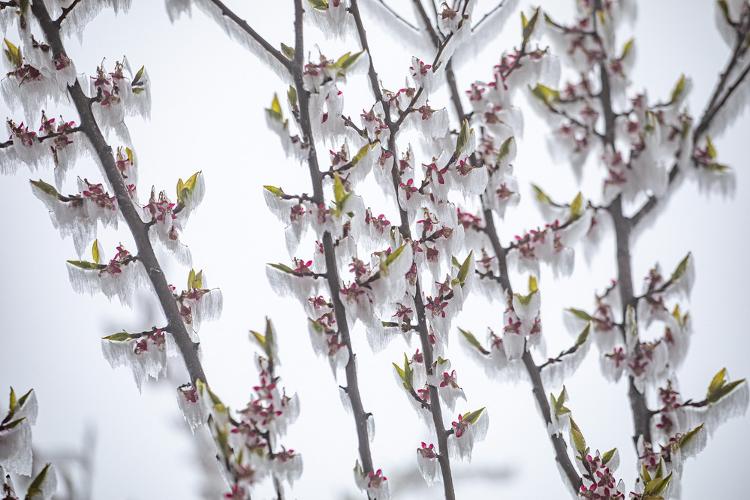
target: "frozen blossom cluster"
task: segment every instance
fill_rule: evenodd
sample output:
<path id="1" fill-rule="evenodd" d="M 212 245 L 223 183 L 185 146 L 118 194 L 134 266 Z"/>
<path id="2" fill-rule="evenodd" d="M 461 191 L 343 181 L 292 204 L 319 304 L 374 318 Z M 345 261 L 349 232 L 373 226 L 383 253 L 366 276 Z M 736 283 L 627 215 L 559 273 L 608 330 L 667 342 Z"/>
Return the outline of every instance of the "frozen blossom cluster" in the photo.
<path id="1" fill-rule="evenodd" d="M 218 396 L 201 380 L 178 387 L 177 392 L 178 403 L 190 428 L 194 431 L 205 424 L 219 445 L 217 458 L 221 462 L 229 490 L 225 497 L 238 500 L 249 499 L 253 489 L 264 480 L 271 480 L 275 489 L 277 497 L 284 497 L 285 485 L 291 485 L 302 474 L 302 457 L 298 452 L 280 443 L 289 425 L 295 421 L 299 414 L 299 401 L 296 394 L 288 395 L 276 371 L 280 363 L 276 333 L 269 319 L 264 332 L 251 331 L 250 339 L 260 351 L 255 355 L 255 362 L 258 372 L 258 383 L 252 387 L 249 401 L 244 408 L 233 411 L 222 403 Z"/>
<path id="2" fill-rule="evenodd" d="M 0 493 L 4 500 L 18 500 L 22 497 L 26 499 L 46 500 L 51 499 L 57 488 L 57 477 L 54 468 L 50 463 L 41 468 L 34 467 L 32 445 L 32 427 L 36 422 L 38 411 L 38 404 L 33 388 L 19 396 L 11 386 L 8 402 L 8 406 L 0 423 Z M 21 489 L 16 487 L 18 481 L 25 485 L 25 495 L 20 493 Z M 37 471 L 32 479 L 32 471 Z"/>
<path id="3" fill-rule="evenodd" d="M 294 44 L 273 45 L 219 0 L 165 0 L 171 21 L 198 8 L 276 73 L 283 83 L 263 114 L 291 163 L 309 176 L 310 190 L 298 194 L 282 186 L 263 185 L 264 201 L 283 226 L 288 257 L 265 266 L 273 290 L 297 300 L 305 311 L 312 350 L 329 364 L 343 404 L 355 422 L 358 455 L 354 467 L 354 483 L 369 499 L 386 500 L 392 495 L 388 474 L 373 461 L 375 417 L 366 410 L 351 336 L 364 334 L 372 351 L 403 341 L 405 354 L 392 364 L 396 382 L 424 426 L 414 439 L 416 466 L 428 484 L 441 483 L 446 500 L 455 499 L 451 461 L 471 459 L 473 449 L 487 434 L 489 414 L 461 384 L 463 372 L 450 361 L 449 340 L 452 333 L 492 378 L 529 382 L 566 487 L 579 499 L 677 499 L 684 460 L 699 453 L 721 422 L 746 411 L 748 384 L 720 370 L 710 382 L 704 399 L 686 398 L 679 392 L 676 371 L 685 358 L 692 329 L 687 303 L 696 276 L 692 253 L 665 275 L 658 264 L 647 273 L 641 292 L 634 290 L 630 246 L 646 223 L 654 218 L 683 178 L 694 179 L 705 191 L 731 194 L 735 175 L 720 159 L 714 140 L 746 105 L 748 93 L 750 5 L 747 0 L 717 1 L 717 24 L 733 52 L 702 115 L 694 118 L 685 106 L 691 79 L 680 74 L 669 96 L 655 97 L 634 88 L 629 76 L 635 60 L 636 41 L 618 42 L 616 32 L 636 15 L 634 0 L 575 0 L 575 17 L 569 24 L 553 19 L 540 8 L 520 13 L 521 35 L 512 49 L 501 52 L 484 80 L 458 81 L 461 64 L 503 26 L 516 2 L 503 2 L 478 16 L 474 0 L 451 0 L 429 8 L 414 0 L 414 24 L 385 2 L 373 0 L 294 0 Z M 8 140 L 0 144 L 0 173 L 13 174 L 24 165 L 53 179 L 31 181 L 32 192 L 42 201 L 60 235 L 72 239 L 76 258 L 66 261 L 71 284 L 78 293 L 102 293 L 129 306 L 137 289 L 150 288 L 158 299 L 166 322 L 138 333 L 121 331 L 102 338 L 102 352 L 111 365 L 129 367 L 138 385 L 165 376 L 170 355 L 181 356 L 191 381 L 177 388 L 178 405 L 193 432 L 208 430 L 216 444 L 218 464 L 229 486 L 225 498 L 247 499 L 259 484 L 270 481 L 279 499 L 302 472 L 302 456 L 280 442 L 300 412 L 297 395 L 288 395 L 280 383 L 277 338 L 269 320 L 264 333 L 251 332 L 258 378 L 245 408 L 231 411 L 209 385 L 199 359 L 199 329 L 222 313 L 223 297 L 193 265 L 182 231 L 206 192 L 202 171 L 179 179 L 174 193 L 152 187 L 147 196 L 138 191 L 138 159 L 124 120 L 131 116 L 148 117 L 151 99 L 149 72 L 123 58 L 81 75 L 65 52 L 63 41 L 105 7 L 126 11 L 131 1 L 13 0 L 0 3 L 0 23 L 9 34 L 4 42 L 2 97 L 16 116 L 7 117 Z M 590 352 L 593 343 L 605 378 L 629 382 L 640 477 L 629 487 L 618 477 L 619 452 L 592 450 L 572 417 L 567 388 L 562 385 Z M 550 124 L 549 147 L 556 156 L 570 163 L 578 181 L 595 167 L 599 193 L 574 193 L 565 201 L 554 200 L 539 184 L 530 187 L 545 221 L 518 234 L 504 234 L 506 215 L 520 204 L 523 191 L 513 170 L 524 127 L 520 95 Z M 579 247 L 589 256 L 607 231 L 615 234 L 617 276 L 594 296 L 593 307 L 567 308 L 564 322 L 575 337 L 572 346 L 548 358 L 542 316 L 542 265 L 556 277 L 572 275 Z M 0 425 L 0 467 L 13 473 L 30 474 L 30 428 L 36 413 L 32 392 L 17 400 L 12 391 L 9 415 Z M 396 87 L 383 84 L 370 51 L 369 18 L 379 19 L 414 52 Z M 472 295 L 489 299 L 491 322 L 483 339 L 453 322 Z M 164 249 L 189 270 L 185 289 L 169 284 L 154 249 Z M 101 179 L 78 178 L 72 187 L 67 174 L 84 155 L 98 163 Z M 101 228 L 116 229 L 124 222 L 129 231 L 127 242 L 100 244 Z M 368 181 L 379 186 L 386 204 L 378 207 L 356 193 Z M 349 100 L 351 81 L 366 78 L 371 93 L 364 103 Z M 308 26 L 336 43 L 337 50 L 310 49 Z M 78 118 L 39 111 L 70 102 L 76 107 Z M 38 490 L 53 491 L 52 477 L 44 468 Z M 449 99 L 441 106 L 436 99 L 447 92 Z"/>
<path id="4" fill-rule="evenodd" d="M 43 203 L 60 235 L 72 239 L 76 257 L 66 262 L 72 288 L 79 293 L 101 293 L 130 306 L 135 293 L 144 288 L 155 291 L 167 322 L 137 334 L 123 331 L 102 338 L 102 353 L 113 367 L 126 366 L 132 371 L 139 390 L 147 379 L 158 379 L 166 374 L 168 355 L 181 353 L 192 380 L 204 379 L 197 350 L 199 325 L 218 317 L 222 308 L 221 291 L 207 287 L 204 273 L 190 270 L 187 287 L 180 292 L 166 280 L 153 248 L 157 245 L 174 254 L 179 263 L 191 266 L 191 257 L 180 235 L 189 217 L 204 197 L 204 182 L 201 171 L 178 181 L 174 196 L 152 188 L 150 198 L 141 202 L 138 191 L 138 160 L 124 119 L 129 116 L 148 117 L 151 97 L 149 76 L 144 66 L 134 71 L 125 57 L 96 67 L 91 74 L 79 73 L 65 51 L 64 41 L 69 33 L 78 31 L 103 8 L 126 11 L 131 2 L 122 0 L 88 1 L 0 1 L 0 21 L 4 31 L 2 97 L 12 115 L 5 118 L 9 138 L 0 144 L 0 171 L 10 175 L 25 167 L 43 177 L 30 182 L 33 193 Z M 35 396 L 31 392 L 16 401 L 12 392 L 10 411 L 2 426 L 4 470 L 28 475 L 31 471 L 30 428 L 36 416 Z M 55 490 L 53 470 L 44 468 L 38 481 L 32 481 L 28 497 L 49 497 Z M 99 168 L 99 178 L 70 178 L 69 173 L 80 158 L 91 157 Z M 101 244 L 102 228 L 116 229 L 122 221 L 129 230 L 128 242 Z M 15 498 L 12 484 L 6 483 L 6 497 Z M 70 119 L 71 104 L 79 116 Z M 61 115 L 48 111 L 60 106 Z"/>
<path id="5" fill-rule="evenodd" d="M 563 82 L 550 81 L 529 85 L 530 102 L 552 127 L 549 143 L 552 152 L 572 165 L 575 176 L 580 180 L 585 168 L 600 167 L 601 193 L 585 197 L 580 191 L 570 202 L 557 202 L 538 185 L 531 186 L 542 213 L 553 221 L 513 238 L 506 246 L 494 242 L 495 254 L 481 247 L 483 278 L 499 280 L 508 293 L 511 280 L 501 278 L 509 267 L 531 275 L 528 295 L 509 294 L 501 334 L 489 330 L 486 344 L 469 331 L 461 330 L 466 347 L 490 372 L 509 366 L 537 388 L 555 388 L 579 366 L 592 343 L 596 346 L 603 376 L 614 382 L 624 377 L 628 380 L 636 430 L 640 477 L 629 489 L 616 476 L 617 450 L 593 453 L 586 445 L 579 428 L 571 421 L 566 389 L 548 402 L 536 398 L 555 447 L 562 474 L 580 498 L 610 499 L 677 498 L 684 460 L 704 449 L 707 433 L 712 433 L 724 420 L 744 413 L 749 402 L 746 379 L 730 380 L 724 368 L 716 374 L 703 400 L 684 399 L 678 391 L 675 371 L 687 354 L 692 327 L 687 304 L 695 278 L 695 259 L 690 253 L 667 274 L 658 265 L 649 271 L 640 294 L 633 287 L 630 245 L 647 221 L 653 219 L 683 177 L 696 179 L 701 189 L 722 194 L 731 193 L 734 182 L 732 170 L 720 162 L 711 135 L 724 129 L 724 104 L 737 101 L 747 86 L 748 59 L 746 38 L 750 27 L 750 6 L 745 2 L 717 2 L 718 23 L 735 49 L 702 117 L 693 118 L 685 106 L 691 80 L 681 74 L 668 97 L 651 101 L 645 90 L 635 91 L 628 75 L 633 64 L 636 44 L 632 39 L 618 46 L 615 35 L 621 23 L 634 19 L 634 1 L 576 1 L 577 15 L 572 23 L 564 24 L 538 11 L 541 34 L 564 65 Z M 568 308 L 564 313 L 565 324 L 576 339 L 572 347 L 536 366 L 524 350 L 536 344 L 532 332 L 541 332 L 537 283 L 540 261 L 550 265 L 555 274 L 570 274 L 573 270 L 573 247 L 580 240 L 587 254 L 593 252 L 605 231 L 614 231 L 617 248 L 617 277 L 595 296 L 593 309 Z M 478 232 L 496 232 L 486 216 L 465 214 L 466 225 Z M 570 432 L 576 468 L 559 451 L 559 438 Z M 468 94 L 472 100 L 483 97 L 482 87 L 474 84 Z M 520 333 L 527 337 L 521 342 L 511 335 Z M 511 142 L 503 150 L 503 156 L 511 151 Z M 507 196 L 511 188 L 496 191 Z M 523 368 L 512 360 L 522 358 Z"/>

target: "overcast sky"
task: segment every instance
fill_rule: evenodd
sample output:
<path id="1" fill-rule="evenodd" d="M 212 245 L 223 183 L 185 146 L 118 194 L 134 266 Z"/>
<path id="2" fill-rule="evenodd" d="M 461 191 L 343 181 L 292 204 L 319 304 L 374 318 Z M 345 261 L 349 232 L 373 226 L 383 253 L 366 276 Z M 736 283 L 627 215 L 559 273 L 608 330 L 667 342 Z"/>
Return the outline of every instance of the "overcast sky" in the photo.
<path id="1" fill-rule="evenodd" d="M 304 456 L 305 470 L 292 495 L 300 499 L 331 498 L 354 490 L 351 471 L 356 457 L 356 438 L 350 416 L 343 409 L 327 363 L 313 355 L 303 313 L 295 301 L 274 296 L 266 280 L 263 263 L 286 257 L 282 226 L 265 208 L 260 185 L 280 185 L 292 192 L 310 190 L 305 170 L 284 159 L 276 136 L 265 128 L 263 109 L 286 85 L 200 13 L 171 25 L 161 1 L 135 0 L 127 15 L 101 14 L 87 26 L 81 43 L 75 38 L 65 42 L 78 70 L 90 72 L 104 59 L 111 62 L 125 54 L 135 68 L 145 63 L 152 80 L 152 120 L 128 120 L 140 164 L 140 192 L 147 192 L 152 183 L 171 192 L 177 179 L 202 169 L 208 193 L 184 232 L 197 268 L 205 269 L 212 285 L 224 290 L 224 313 L 219 321 L 203 325 L 201 336 L 205 370 L 214 389 L 235 408 L 243 405 L 256 378 L 247 329 L 261 328 L 266 314 L 276 322 L 283 364 L 280 371 L 287 389 L 300 393 L 302 413 L 284 441 Z M 103 298 L 75 295 L 68 282 L 64 261 L 75 256 L 71 240 L 60 240 L 42 204 L 29 192 L 28 177 L 52 179 L 51 171 L 0 178 L 1 270 L 0 390 L 36 388 L 41 412 L 33 433 L 36 446 L 45 451 L 79 448 L 87 425 L 96 427 L 94 499 L 198 498 L 199 472 L 192 459 L 195 447 L 178 414 L 173 383 L 149 385 L 139 394 L 128 370 L 111 370 L 100 353 L 99 337 L 123 328 L 138 331 L 153 326 L 153 308 L 143 304 L 130 311 Z M 672 199 L 666 214 L 633 245 L 635 284 L 657 260 L 670 270 L 688 250 L 694 253 L 698 276 L 690 308 L 695 330 L 688 356 L 678 375 L 684 396 L 701 398 L 713 373 L 727 365 L 733 378 L 747 377 L 750 340 L 743 322 L 749 305 L 745 285 L 750 278 L 747 256 L 750 192 L 747 155 L 750 122 L 746 113 L 716 141 L 721 160 L 737 169 L 737 194 L 730 200 L 704 196 L 688 181 Z M 463 353 L 454 336 L 448 351 L 468 397 L 467 409 L 487 405 L 491 421 L 487 438 L 475 447 L 473 463 L 456 465 L 455 475 L 458 498 L 563 498 L 563 491 L 547 436 L 527 386 L 490 381 Z M 632 80 L 655 98 L 667 96 L 681 72 L 694 78 L 689 107 L 699 115 L 729 51 L 714 28 L 713 1 L 660 0 L 640 3 L 637 24 L 622 27 L 621 44 L 633 33 L 639 53 Z M 385 352 L 371 354 L 361 329 L 353 334 L 365 407 L 375 415 L 377 430 L 372 448 L 375 463 L 394 479 L 414 468 L 414 449 L 427 434 L 391 375 L 391 364 L 406 347 L 395 341 Z M 593 349 L 579 371 L 566 382 L 577 421 L 593 448 L 620 448 L 622 475 L 630 486 L 635 477 L 631 419 L 625 382 L 614 385 L 602 381 Z M 684 467 L 683 499 L 739 498 L 745 486 L 748 417 L 732 420 L 716 433 L 703 453 Z M 503 226 L 505 238 L 542 220 L 529 195 L 528 183 L 535 180 L 559 198 L 572 199 L 578 189 L 569 166 L 551 161 L 545 146 L 546 125 L 524 105 L 526 125 L 515 166 L 525 198 Z M 543 270 L 543 319 L 550 353 L 571 343 L 560 319 L 563 306 L 589 306 L 594 292 L 616 275 L 611 237 L 588 265 L 579 254 L 573 278 L 555 281 Z M 273 44 L 293 41 L 291 2 L 227 1 Z M 375 60 L 386 88 L 399 88 L 409 67 L 411 49 L 367 18 Z M 488 79 L 499 54 L 519 40 L 518 14 L 514 14 L 502 33 L 463 67 L 458 76 L 462 89 L 475 79 Z M 501 310 L 471 298 L 457 324 L 479 331 L 499 321 Z M 353 77 L 347 87 L 347 113 L 356 115 L 370 98 L 365 78 Z M 123 225 L 120 231 L 101 234 L 106 249 L 131 240 Z M 573 1 L 556 1 L 547 6 L 555 18 L 570 19 Z M 182 283 L 188 271 L 175 263 L 166 266 L 172 283 Z M 327 46 L 333 56 L 359 47 L 352 39 Z M 93 165 L 83 161 L 75 172 L 97 179 Z M 492 481 L 478 479 L 472 470 L 491 471 Z M 433 108 L 448 104 L 441 93 L 432 99 Z M 416 493 L 394 490 L 396 498 L 417 498 Z M 439 486 L 418 497 L 439 498 Z M 479 1 L 478 14 L 489 8 L 493 2 Z M 373 187 L 365 187 L 362 194 L 378 199 Z M 177 364 L 175 380 L 186 381 Z M 0 102 L 0 116 L 9 114 Z"/>

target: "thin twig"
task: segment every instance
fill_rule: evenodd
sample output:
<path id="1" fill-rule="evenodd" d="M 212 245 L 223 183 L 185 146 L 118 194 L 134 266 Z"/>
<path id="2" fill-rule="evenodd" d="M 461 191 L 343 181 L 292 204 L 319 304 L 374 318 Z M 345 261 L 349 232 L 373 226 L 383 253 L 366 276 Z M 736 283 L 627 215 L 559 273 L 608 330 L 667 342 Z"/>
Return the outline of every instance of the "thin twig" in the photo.
<path id="1" fill-rule="evenodd" d="M 279 50 L 274 47 L 264 38 L 253 29 L 246 21 L 241 18 L 229 8 L 220 0 L 209 0 L 221 11 L 222 15 L 226 17 L 236 24 L 241 29 L 253 38 L 258 43 L 274 58 L 288 70 L 291 71 L 291 61 L 284 56 Z"/>
<path id="2" fill-rule="evenodd" d="M 75 0 L 67 7 L 62 8 L 62 11 L 60 15 L 54 22 L 59 28 L 65 19 L 73 10 L 80 2 L 82 0 Z"/>

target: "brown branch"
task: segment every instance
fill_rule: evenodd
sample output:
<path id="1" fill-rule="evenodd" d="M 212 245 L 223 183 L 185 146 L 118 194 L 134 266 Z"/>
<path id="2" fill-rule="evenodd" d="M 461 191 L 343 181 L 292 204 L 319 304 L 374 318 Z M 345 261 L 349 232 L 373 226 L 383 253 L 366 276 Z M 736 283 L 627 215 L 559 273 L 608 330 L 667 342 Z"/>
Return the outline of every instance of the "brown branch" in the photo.
<path id="1" fill-rule="evenodd" d="M 419 28 L 415 26 L 408 21 L 402 17 L 391 7 L 383 0 L 378 0 L 379 3 L 397 20 L 411 29 L 415 31 L 419 31 Z"/>
<path id="2" fill-rule="evenodd" d="M 229 19 L 233 22 L 259 44 L 275 59 L 284 67 L 291 72 L 292 70 L 292 63 L 278 50 L 274 47 L 264 38 L 253 29 L 245 20 L 241 18 L 228 7 L 220 0 L 210 0 L 221 12 L 221 14 Z"/>
<path id="3" fill-rule="evenodd" d="M 480 20 L 476 22 L 474 26 L 472 26 L 471 31 L 474 32 L 491 16 L 505 5 L 506 1 L 505 0 L 501 0 L 498 4 L 486 13 Z"/>
<path id="4" fill-rule="evenodd" d="M 480 196 L 485 222 L 485 226 L 483 230 L 487 235 L 498 262 L 499 270 L 499 276 L 491 277 L 500 283 L 506 294 L 513 294 L 508 272 L 506 249 L 501 245 L 495 225 L 492 210 L 486 207 L 483 197 Z M 530 352 L 525 350 L 523 357 L 523 362 L 532 384 L 532 390 L 545 422 L 548 425 L 552 423 L 551 410 L 546 397 L 546 391 L 541 377 L 540 370 L 536 365 Z M 553 434 L 549 436 L 555 452 L 556 460 L 565 474 L 569 484 L 573 491 L 578 491 L 582 481 L 567 452 L 567 445 L 561 434 Z M 446 76 L 454 108 L 459 121 L 466 118 L 452 64 L 452 60 L 449 60 L 446 66 Z M 473 164 L 477 161 L 473 154 L 471 160 Z M 521 53 L 525 52 L 524 46 Z"/>
<path id="5" fill-rule="evenodd" d="M 735 47 L 724 69 L 720 74 L 715 87 L 698 124 L 694 130 L 692 140 L 693 145 L 697 144 L 707 132 L 714 119 L 727 103 L 729 99 L 746 79 L 750 70 L 750 65 L 743 70 L 722 96 L 722 92 L 726 87 L 729 77 L 742 58 L 748 52 L 748 46 L 744 44 L 744 36 L 738 36 Z M 650 196 L 646 202 L 631 218 L 632 225 L 637 226 L 649 213 L 655 209 L 659 201 L 655 196 Z M 668 189 L 674 184 L 679 173 L 679 165 L 675 162 L 669 173 Z"/>
<path id="6" fill-rule="evenodd" d="M 350 400 L 357 434 L 360 460 L 364 474 L 373 472 L 373 465 L 369 443 L 367 420 L 369 414 L 364 410 L 359 387 L 356 363 L 356 356 L 353 350 L 344 306 L 339 295 L 340 284 L 334 244 L 330 232 L 326 231 L 323 236 L 323 245 L 325 257 L 327 279 L 335 316 L 342 343 L 346 346 L 349 356 L 345 371 L 347 384 L 346 392 Z M 294 0 L 295 16 L 294 22 L 295 36 L 295 57 L 290 69 L 292 73 L 300 105 L 300 124 L 302 132 L 309 147 L 308 165 L 314 192 L 313 198 L 318 203 L 324 203 L 322 175 L 319 168 L 312 129 L 309 108 L 309 92 L 305 89 L 303 79 L 304 55 L 303 10 L 302 0 Z"/>
<path id="7" fill-rule="evenodd" d="M 81 127 L 75 127 L 62 132 L 54 132 L 44 136 L 35 136 L 35 140 L 41 143 L 46 140 L 51 139 L 65 135 L 67 135 L 81 131 Z M 8 147 L 13 146 L 14 141 L 12 138 L 7 141 L 0 143 L 0 149 Z"/>
<path id="8" fill-rule="evenodd" d="M 388 146 L 393 155 L 393 163 L 391 174 L 394 193 L 397 194 L 399 183 L 398 159 L 396 155 L 396 137 L 398 129 L 392 120 L 388 101 L 384 98 L 379 85 L 379 80 L 370 51 L 366 33 L 359 10 L 357 0 L 352 0 L 350 10 L 354 18 L 361 46 L 363 50 L 367 52 L 369 59 L 368 75 L 370 82 L 371 89 L 377 100 L 382 103 L 386 124 L 389 128 Z M 439 451 L 438 461 L 440 466 L 446 500 L 456 500 L 447 441 L 448 437 L 444 424 L 441 405 L 436 387 L 430 385 L 430 408 Z M 422 297 L 421 284 L 417 278 L 414 299 L 415 307 L 418 323 L 418 331 L 424 356 L 425 367 L 428 375 L 432 374 L 433 370 L 434 354 L 430 341 L 424 303 Z M 399 213 L 401 222 L 400 233 L 405 241 L 413 241 L 409 225 L 408 213 L 399 206 Z M 438 50 L 437 58 L 441 56 L 442 50 Z M 441 44 L 437 42 L 435 48 L 440 48 Z"/>
<path id="9" fill-rule="evenodd" d="M 60 15 L 53 23 L 59 28 L 64 20 L 73 10 L 80 2 L 82 0 L 75 0 L 67 7 L 62 8 L 62 11 Z"/>
<path id="10" fill-rule="evenodd" d="M 81 131 L 87 136 L 116 196 L 120 212 L 128 226 L 137 246 L 138 260 L 143 264 L 158 298 L 164 314 L 168 321 L 168 331 L 172 334 L 184 360 L 188 372 L 193 383 L 200 379 L 207 384 L 206 377 L 198 355 L 196 346 L 191 339 L 183 322 L 176 302 L 167 282 L 165 275 L 155 255 L 149 238 L 148 229 L 142 220 L 129 194 L 122 177 L 116 166 L 111 147 L 107 143 L 94 117 L 89 99 L 85 94 L 78 81 L 72 86 L 68 86 L 68 92 L 79 114 Z M 31 6 L 32 11 L 42 29 L 55 57 L 66 54 L 58 27 L 51 18 L 42 0 L 34 0 Z"/>

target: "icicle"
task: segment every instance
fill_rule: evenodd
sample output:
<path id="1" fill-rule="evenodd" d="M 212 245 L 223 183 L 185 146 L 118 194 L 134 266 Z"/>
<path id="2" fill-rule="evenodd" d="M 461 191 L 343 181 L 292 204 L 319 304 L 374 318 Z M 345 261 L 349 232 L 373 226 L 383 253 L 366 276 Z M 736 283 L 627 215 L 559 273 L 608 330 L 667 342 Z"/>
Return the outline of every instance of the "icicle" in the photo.
<path id="1" fill-rule="evenodd" d="M 30 422 L 21 421 L 20 423 L 9 429 L 0 431 L 0 466 L 8 472 L 28 476 L 32 473 L 32 458 L 31 431 Z"/>
<path id="2" fill-rule="evenodd" d="M 583 344 L 578 346 L 575 352 L 562 356 L 559 361 L 550 364 L 544 367 L 541 373 L 544 385 L 548 387 L 556 387 L 562 385 L 562 383 L 576 372 L 588 353 L 590 347 L 591 341 L 587 339 Z"/>
<path id="3" fill-rule="evenodd" d="M 272 69 L 283 81 L 288 82 L 291 80 L 290 75 L 285 66 L 278 60 L 267 52 L 263 46 L 232 20 L 225 16 L 219 7 L 210 0 L 195 0 L 194 2 L 204 13 L 218 24 L 230 37 L 252 53 Z M 173 3 L 170 11 L 174 13 L 180 13 L 187 10 L 182 5 L 178 6 Z"/>
<path id="4" fill-rule="evenodd" d="M 417 448 L 417 462 L 418 468 L 428 486 L 432 485 L 438 478 L 439 463 L 436 451 L 434 449 L 434 445 L 430 443 L 429 447 L 423 442 L 421 448 Z"/>
<path id="5" fill-rule="evenodd" d="M 208 416 L 205 406 L 199 399 L 199 395 L 197 389 L 191 384 L 187 384 L 177 388 L 177 399 L 179 407 L 185 420 L 193 433 L 200 426 L 207 422 Z"/>

